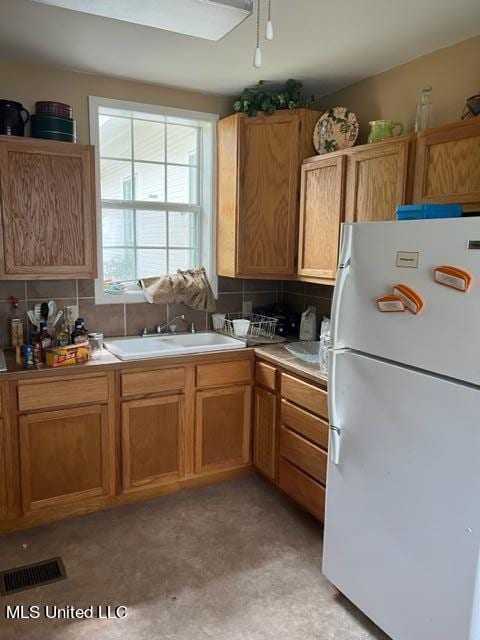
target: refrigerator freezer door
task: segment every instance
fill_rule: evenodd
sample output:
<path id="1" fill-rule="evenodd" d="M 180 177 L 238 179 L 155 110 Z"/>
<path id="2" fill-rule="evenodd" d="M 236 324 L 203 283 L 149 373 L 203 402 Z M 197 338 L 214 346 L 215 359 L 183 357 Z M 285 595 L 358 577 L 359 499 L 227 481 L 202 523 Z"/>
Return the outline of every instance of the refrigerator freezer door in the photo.
<path id="1" fill-rule="evenodd" d="M 332 330 L 333 348 L 348 348 L 480 385 L 480 218 L 463 219 L 368 223 L 344 225 L 342 253 L 335 291 L 332 313 Z M 408 311 L 400 313 L 382 313 L 378 308 L 377 297 L 391 293 L 394 285 L 400 283 L 405 284 L 420 294 L 426 305 L 417 316 Z M 452 265 L 473 275 L 473 283 L 467 293 L 435 282 L 435 268 L 441 265 Z"/>
<path id="2" fill-rule="evenodd" d="M 328 467 L 323 572 L 331 582 L 395 640 L 480 640 L 478 619 L 480 607 L 477 581 L 479 560 L 480 526 L 480 390 L 344 350 L 332 353 L 334 374 L 336 427 L 341 428 L 341 446 L 337 464 L 329 460 Z"/>

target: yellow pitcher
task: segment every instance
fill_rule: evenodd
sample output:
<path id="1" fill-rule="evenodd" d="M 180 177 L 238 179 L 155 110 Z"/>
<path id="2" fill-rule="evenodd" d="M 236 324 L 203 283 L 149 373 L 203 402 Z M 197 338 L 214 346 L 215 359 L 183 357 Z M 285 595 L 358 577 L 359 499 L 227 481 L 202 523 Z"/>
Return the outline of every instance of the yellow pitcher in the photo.
<path id="1" fill-rule="evenodd" d="M 381 141 L 392 137 L 401 135 L 404 130 L 403 123 L 386 120 L 369 121 L 370 129 L 368 140 L 369 143 Z M 398 128 L 398 132 L 394 133 L 395 128 Z"/>

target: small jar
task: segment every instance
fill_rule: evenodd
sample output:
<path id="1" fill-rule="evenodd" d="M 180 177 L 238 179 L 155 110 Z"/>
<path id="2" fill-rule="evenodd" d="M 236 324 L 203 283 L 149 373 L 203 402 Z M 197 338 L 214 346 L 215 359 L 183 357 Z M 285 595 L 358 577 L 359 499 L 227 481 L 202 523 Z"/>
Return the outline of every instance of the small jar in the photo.
<path id="1" fill-rule="evenodd" d="M 91 347 L 91 357 L 94 359 L 99 359 L 102 357 L 103 343 L 104 335 L 100 332 L 92 332 L 88 334 L 88 340 Z"/>

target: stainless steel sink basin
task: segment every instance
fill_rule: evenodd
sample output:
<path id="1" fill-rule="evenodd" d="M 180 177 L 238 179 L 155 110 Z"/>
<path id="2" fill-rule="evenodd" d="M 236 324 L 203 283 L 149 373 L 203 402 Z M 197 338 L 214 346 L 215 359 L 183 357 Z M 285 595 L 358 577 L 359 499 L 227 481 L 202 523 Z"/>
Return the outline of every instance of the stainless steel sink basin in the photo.
<path id="1" fill-rule="evenodd" d="M 191 334 L 187 333 L 142 337 L 115 338 L 106 340 L 104 344 L 107 349 L 121 360 L 133 360 L 195 353 L 212 352 L 245 348 L 245 342 L 231 337 L 208 331 Z"/>

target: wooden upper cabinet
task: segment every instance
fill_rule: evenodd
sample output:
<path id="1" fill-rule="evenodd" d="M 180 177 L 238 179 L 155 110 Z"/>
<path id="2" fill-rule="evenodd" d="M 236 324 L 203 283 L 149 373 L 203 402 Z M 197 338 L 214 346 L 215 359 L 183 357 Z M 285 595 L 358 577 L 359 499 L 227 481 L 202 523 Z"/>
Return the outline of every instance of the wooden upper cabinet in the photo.
<path id="1" fill-rule="evenodd" d="M 464 204 L 466 210 L 480 211 L 480 119 L 476 118 L 423 131 L 417 135 L 414 192 L 413 196 L 414 202 L 451 203 L 457 203 Z"/>
<path id="2" fill-rule="evenodd" d="M 218 122 L 218 274 L 226 276 L 264 277 L 269 276 L 278 277 L 294 275 L 296 271 L 296 256 L 300 167 L 303 159 L 313 153 L 312 130 L 320 112 L 301 109 L 280 111 L 270 116 L 263 114 L 250 118 L 240 113 L 226 118 Z"/>
<path id="3" fill-rule="evenodd" d="M 335 155 L 316 159 L 303 165 L 302 170 L 299 235 L 298 268 L 298 274 L 301 276 L 330 279 L 334 279 L 336 274 L 338 258 L 340 229 L 344 211 L 344 172 L 346 159 L 344 155 Z"/>
<path id="4" fill-rule="evenodd" d="M 393 138 L 387 141 L 366 145 L 348 150 L 347 154 L 347 166 L 345 208 L 345 221 L 350 222 L 362 222 L 388 220 L 396 220 L 395 210 L 397 206 L 406 203 L 408 197 L 407 190 L 407 178 L 410 146 L 412 142 L 412 136 L 406 136 L 399 138 Z"/>
<path id="5" fill-rule="evenodd" d="M 33 279 L 89 278 L 96 277 L 96 236 L 94 154 L 92 146 L 35 139 L 0 136 L 0 169 L 2 234 L 0 270 L 2 279 Z"/>

